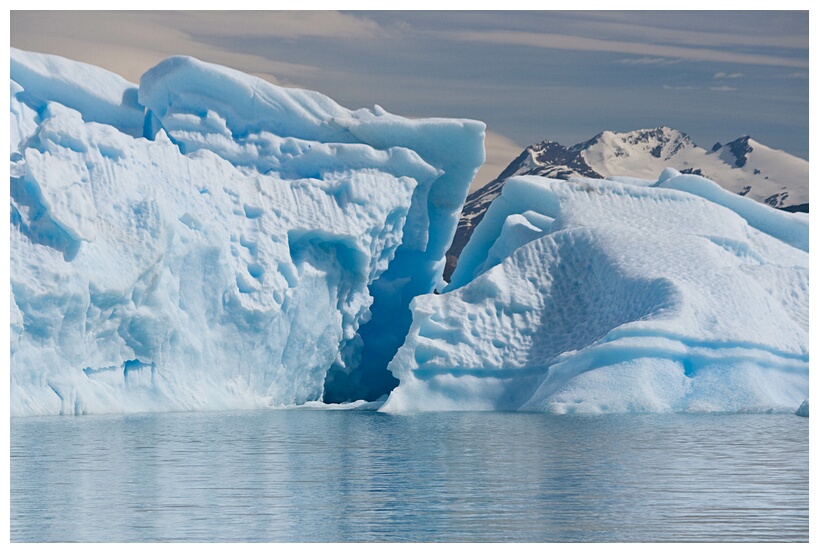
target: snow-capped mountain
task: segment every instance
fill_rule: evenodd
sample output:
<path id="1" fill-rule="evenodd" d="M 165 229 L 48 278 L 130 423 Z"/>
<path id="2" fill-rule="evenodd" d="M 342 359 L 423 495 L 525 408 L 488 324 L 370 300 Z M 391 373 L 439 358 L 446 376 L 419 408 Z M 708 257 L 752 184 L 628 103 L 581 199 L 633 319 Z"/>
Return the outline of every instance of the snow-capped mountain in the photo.
<path id="1" fill-rule="evenodd" d="M 709 150 L 699 147 L 683 132 L 665 126 L 622 133 L 605 131 L 585 142 L 569 147 L 548 140 L 528 147 L 494 180 L 472 194 L 467 198 L 453 243 L 447 254 L 446 280 L 450 276 L 460 253 L 491 202 L 499 195 L 506 179 L 518 175 L 533 175 L 568 180 L 578 177 L 603 178 L 613 176 L 624 176 L 653 180 L 666 168 L 671 167 L 684 173 L 701 175 L 718 183 L 728 190 L 786 211 L 808 211 L 808 162 L 785 152 L 766 147 L 746 135 L 724 145 L 717 143 Z"/>

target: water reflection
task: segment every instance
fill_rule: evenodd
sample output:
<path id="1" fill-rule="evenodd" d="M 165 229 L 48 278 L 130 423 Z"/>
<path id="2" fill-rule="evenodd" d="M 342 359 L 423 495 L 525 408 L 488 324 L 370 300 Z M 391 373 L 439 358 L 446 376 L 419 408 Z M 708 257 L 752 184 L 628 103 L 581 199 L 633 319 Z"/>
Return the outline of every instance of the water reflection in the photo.
<path id="1" fill-rule="evenodd" d="M 785 415 L 673 415 L 561 416 L 508 413 L 449 413 L 392 416 L 371 412 L 280 411 L 229 413 L 192 413 L 11 420 L 11 541 L 741 541 L 808 541 L 808 419 Z"/>

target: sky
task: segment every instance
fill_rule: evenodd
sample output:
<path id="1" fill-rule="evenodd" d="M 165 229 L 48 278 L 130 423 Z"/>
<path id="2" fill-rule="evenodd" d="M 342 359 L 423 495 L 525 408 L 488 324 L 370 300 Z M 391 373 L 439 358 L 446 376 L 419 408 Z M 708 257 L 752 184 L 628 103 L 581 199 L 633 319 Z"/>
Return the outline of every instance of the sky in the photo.
<path id="1" fill-rule="evenodd" d="M 771 12 L 705 11 L 552 12 L 514 11 L 263 12 L 141 11 L 96 12 L 10 11 L 10 44 L 16 48 L 54 54 L 104 67 L 134 82 L 149 68 L 170 55 L 185 54 L 254 74 L 275 84 L 318 90 L 350 109 L 379 105 L 390 112 L 409 117 L 455 117 L 481 120 L 487 124 L 487 163 L 473 183 L 473 190 L 491 180 L 528 145 L 548 139 L 572 146 L 605 130 L 624 131 L 667 125 L 687 133 L 695 143 L 707 149 L 747 134 L 766 145 L 808 159 L 808 11 Z"/>

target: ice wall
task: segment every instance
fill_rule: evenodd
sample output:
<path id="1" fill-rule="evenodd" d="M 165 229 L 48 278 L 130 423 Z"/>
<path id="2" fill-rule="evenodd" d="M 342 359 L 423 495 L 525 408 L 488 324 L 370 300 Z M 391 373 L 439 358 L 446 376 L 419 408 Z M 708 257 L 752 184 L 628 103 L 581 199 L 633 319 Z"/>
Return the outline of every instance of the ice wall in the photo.
<path id="1" fill-rule="evenodd" d="M 808 393 L 808 268 L 806 216 L 774 210 L 745 198 L 720 193 L 719 186 L 703 178 L 670 171 L 651 184 L 582 179 L 566 182 L 536 177 L 511 178 L 480 223 L 463 253 L 446 294 L 416 297 L 412 304 L 413 321 L 409 336 L 389 367 L 401 382 L 382 409 L 387 411 L 487 409 L 571 412 L 741 411 L 774 410 L 792 413 Z"/>
<path id="2" fill-rule="evenodd" d="M 483 159 L 483 124 L 458 120 L 406 120 L 379 110 L 350 112 L 317 93 L 279 88 L 249 76 L 187 58 L 172 58 L 148 72 L 137 87 L 98 68 L 60 58 L 11 50 L 11 410 L 14 415 L 240 408 L 299 404 L 324 398 L 330 369 L 355 384 L 366 339 L 361 326 L 370 320 L 396 335 L 402 323 L 378 315 L 374 302 L 403 304 L 405 311 L 413 293 L 429 293 L 440 278 L 444 254 L 472 176 Z M 386 381 L 388 358 L 374 361 L 370 370 Z M 349 388 L 346 395 L 362 397 L 381 391 Z"/>
<path id="3" fill-rule="evenodd" d="M 382 109 L 349 111 L 317 92 L 280 88 L 248 75 L 186 57 L 173 57 L 150 70 L 141 79 L 139 99 L 150 111 L 152 129 L 163 128 L 185 153 L 207 148 L 245 171 L 291 178 L 318 177 L 326 173 L 372 166 L 371 152 L 390 152 L 387 171 L 412 177 L 417 181 L 404 230 L 403 240 L 386 272 L 370 286 L 373 302 L 370 321 L 363 325 L 356 339 L 347 343 L 330 372 L 325 397 L 331 401 L 377 398 L 391 390 L 397 382 L 385 368 L 405 338 L 411 319 L 408 302 L 417 295 L 431 292 L 442 280 L 445 253 L 454 234 L 469 184 L 484 160 L 484 124 L 475 121 L 435 119 L 407 120 L 387 113 Z M 421 158 L 437 172 L 418 174 L 417 163 L 409 154 Z"/>

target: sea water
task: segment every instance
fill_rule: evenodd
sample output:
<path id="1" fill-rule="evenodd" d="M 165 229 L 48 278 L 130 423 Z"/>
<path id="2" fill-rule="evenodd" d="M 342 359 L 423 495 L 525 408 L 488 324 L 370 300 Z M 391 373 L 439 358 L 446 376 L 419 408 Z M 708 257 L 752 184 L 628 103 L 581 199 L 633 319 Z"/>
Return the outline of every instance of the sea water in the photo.
<path id="1" fill-rule="evenodd" d="M 523 541 L 527 542 L 614 541 L 808 541 L 808 419 L 791 415 L 757 414 L 724 415 L 702 414 L 568 416 L 512 413 L 435 413 L 397 416 L 368 411 L 289 411 L 182 413 L 11 419 L 10 443 L 10 537 L 13 542 L 208 541 L 362 542 L 367 541 Z"/>

